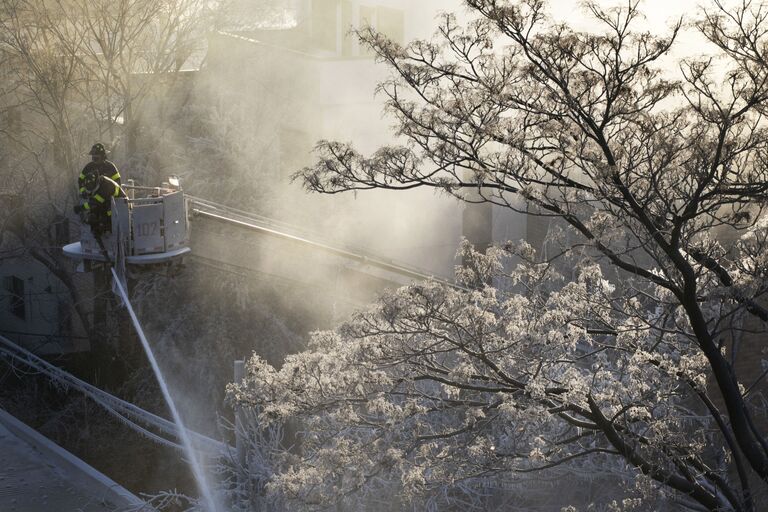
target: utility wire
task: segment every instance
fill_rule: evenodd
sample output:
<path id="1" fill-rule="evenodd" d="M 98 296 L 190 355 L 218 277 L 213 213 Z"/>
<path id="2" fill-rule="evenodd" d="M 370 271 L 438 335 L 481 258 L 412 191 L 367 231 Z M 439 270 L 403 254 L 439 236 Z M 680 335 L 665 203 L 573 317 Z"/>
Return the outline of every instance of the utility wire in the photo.
<path id="1" fill-rule="evenodd" d="M 63 334 L 54 334 L 36 333 L 3 329 L 0 329 L 0 332 L 7 334 L 30 336 L 52 338 L 77 339 L 91 339 L 86 336 Z"/>
<path id="2" fill-rule="evenodd" d="M 179 444 L 157 435 L 140 426 L 145 425 L 174 438 L 178 439 L 180 435 L 178 429 L 174 423 L 106 392 L 49 363 L 0 334 L 0 354 L 29 368 L 37 371 L 49 377 L 53 382 L 66 388 L 71 388 L 83 393 L 118 419 L 141 434 L 157 442 L 180 448 Z M 210 454 L 222 454 L 232 449 L 227 444 L 187 429 L 190 435 L 195 441 L 195 446 Z"/>

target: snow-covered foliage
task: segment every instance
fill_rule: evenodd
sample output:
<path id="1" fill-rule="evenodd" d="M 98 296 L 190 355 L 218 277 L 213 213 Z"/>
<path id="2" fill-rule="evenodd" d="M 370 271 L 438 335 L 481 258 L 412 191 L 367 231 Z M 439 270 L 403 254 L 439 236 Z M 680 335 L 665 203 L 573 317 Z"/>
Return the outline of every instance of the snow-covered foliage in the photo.
<path id="1" fill-rule="evenodd" d="M 680 304 L 666 299 L 663 289 L 645 289 L 631 278 L 615 286 L 604 276 L 600 266 L 586 259 L 577 263 L 577 278 L 567 283 L 553 266 L 524 260 L 511 274 L 502 274 L 501 259 L 510 254 L 510 248 L 481 255 L 465 244 L 462 250 L 476 266 L 459 269 L 458 276 L 475 283 L 478 276 L 515 280 L 521 292 L 505 294 L 490 286 L 467 290 L 431 283 L 414 284 L 384 295 L 374 307 L 359 314 L 335 331 L 315 332 L 308 351 L 288 357 L 278 370 L 256 355 L 249 361 L 247 382 L 229 387 L 233 402 L 259 411 L 257 424 L 263 427 L 300 420 L 299 448 L 276 463 L 266 493 L 317 507 L 345 500 L 381 499 L 381 493 L 392 492 L 404 503 L 420 503 L 438 509 L 461 504 L 484 508 L 495 493 L 520 492 L 531 473 L 544 470 L 576 479 L 595 473 L 608 481 L 628 483 L 644 474 L 651 478 L 631 494 L 653 500 L 659 492 L 672 500 L 699 501 L 709 507 L 732 507 L 731 460 L 721 454 L 729 452 L 707 407 L 712 405 L 707 395 L 708 362 L 695 343 Z M 546 508 L 557 498 L 530 491 L 523 498 Z M 715 293 L 706 302 L 714 311 L 726 306 Z M 518 254 L 533 255 L 528 248 Z"/>
<path id="2" fill-rule="evenodd" d="M 540 263 L 523 247 L 521 265 L 505 276 L 501 249 L 464 258 L 471 266 L 458 272 L 469 292 L 423 282 L 385 295 L 374 309 L 361 313 L 337 331 L 316 334 L 309 351 L 289 358 L 279 370 L 253 358 L 247 384 L 230 389 L 235 402 L 258 407 L 262 423 L 300 418 L 300 448 L 286 455 L 266 490 L 313 506 L 384 495 L 406 504 L 488 508 L 486 488 L 513 486 L 521 474 L 543 470 L 621 473 L 618 480 L 635 482 L 637 496 L 618 497 L 612 508 L 649 507 L 646 499 L 657 492 L 700 510 L 759 510 L 767 504 L 768 447 L 757 395 L 764 377 L 757 349 L 747 361 L 740 361 L 741 339 L 766 333 L 766 235 L 763 211 L 768 196 L 767 135 L 762 118 L 768 99 L 767 21 L 764 7 L 746 1 L 733 9 L 718 2 L 701 10 L 693 27 L 719 51 L 718 67 L 705 58 L 680 61 L 678 78 L 662 68 L 683 23 L 661 37 L 634 29 L 641 13 L 637 2 L 608 11 L 592 1 L 585 5 L 600 27 L 588 33 L 549 21 L 543 0 L 466 0 L 479 18 L 462 27 L 453 15 L 444 16 L 435 39 L 401 46 L 368 28 L 359 36 L 394 73 L 380 88 L 403 143 L 364 156 L 348 144 L 325 140 L 318 145 L 319 161 L 295 175 L 309 190 L 324 193 L 374 189 L 437 188 L 466 201 L 489 203 L 526 214 L 552 218 L 566 236 L 552 241 L 560 249 Z"/>

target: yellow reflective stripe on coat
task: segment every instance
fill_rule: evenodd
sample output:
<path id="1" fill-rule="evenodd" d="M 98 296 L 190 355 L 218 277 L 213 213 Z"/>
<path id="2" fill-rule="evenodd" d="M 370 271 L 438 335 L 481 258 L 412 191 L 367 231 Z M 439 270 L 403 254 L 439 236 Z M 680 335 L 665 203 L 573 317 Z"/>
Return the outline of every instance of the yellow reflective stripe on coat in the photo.
<path id="1" fill-rule="evenodd" d="M 86 191 L 85 187 L 80 187 L 79 192 L 81 193 Z"/>
<path id="2" fill-rule="evenodd" d="M 90 210 L 90 206 L 88 202 L 87 202 L 83 204 L 83 208 L 86 210 Z"/>
<path id="3" fill-rule="evenodd" d="M 80 179 L 85 179 L 86 176 L 81 172 L 79 176 Z"/>
<path id="4" fill-rule="evenodd" d="M 107 216 L 112 216 L 112 212 L 110 209 L 107 213 Z"/>
<path id="5" fill-rule="evenodd" d="M 118 171 L 111 176 L 111 179 L 114 181 L 116 181 L 120 179 L 120 174 Z"/>
<path id="6" fill-rule="evenodd" d="M 113 197 L 119 197 L 120 189 L 119 187 L 115 187 L 114 194 L 113 192 Z"/>
<path id="7" fill-rule="evenodd" d="M 94 194 L 93 198 L 98 201 L 98 202 L 103 203 L 105 202 L 105 198 L 103 198 L 100 194 L 96 193 L 98 194 Z"/>

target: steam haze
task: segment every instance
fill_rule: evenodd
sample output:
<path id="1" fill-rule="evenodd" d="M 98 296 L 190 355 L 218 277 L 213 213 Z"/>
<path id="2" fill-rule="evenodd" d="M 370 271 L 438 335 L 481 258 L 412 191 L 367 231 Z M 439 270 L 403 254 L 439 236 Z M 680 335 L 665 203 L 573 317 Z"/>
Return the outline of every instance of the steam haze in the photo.
<path id="1" fill-rule="evenodd" d="M 44 340 L 69 358 L 72 369 L 149 410 L 164 415 L 164 407 L 124 313 L 96 274 L 75 271 L 75 264 L 61 256 L 61 245 L 78 240 L 80 226 L 71 209 L 80 200 L 76 183 L 92 142 L 104 141 L 123 177 L 153 187 L 178 174 L 186 195 L 212 203 L 211 210 L 237 224 L 199 215 L 190 215 L 191 255 L 177 274 L 160 269 L 131 274 L 131 295 L 184 417 L 194 430 L 231 441 L 232 433 L 221 428 L 221 417 L 232 420 L 232 409 L 225 401 L 225 386 L 232 381 L 232 362 L 256 354 L 278 368 L 286 355 L 303 350 L 312 330 L 333 328 L 388 289 L 413 281 L 412 275 L 385 268 L 389 262 L 451 280 L 461 237 L 476 235 L 468 211 L 485 223 L 478 245 L 537 236 L 525 217 L 506 208 L 471 208 L 444 193 L 424 187 L 406 191 L 369 190 L 329 195 L 310 193 L 290 176 L 315 162 L 314 146 L 323 139 L 348 143 L 367 157 L 383 146 L 405 143 L 395 135 L 394 119 L 384 114 L 384 94 L 375 95 L 377 85 L 393 76 L 388 66 L 376 60 L 348 29 L 371 24 L 400 44 L 434 35 L 440 12 L 455 12 L 461 25 L 470 19 L 460 0 L 379 0 L 375 4 L 330 0 L 231 0 L 214 9 L 200 9 L 206 18 L 186 35 L 190 42 L 168 50 L 165 66 L 131 68 L 115 90 L 90 87 L 61 101 L 69 108 L 58 117 L 72 124 L 50 127 L 44 111 L 28 108 L 33 94 L 18 100 L 15 88 L 2 86 L 0 168 L 4 174 L 0 191 L 0 257 L 4 277 L 19 274 L 30 298 L 41 296 L 34 306 L 45 321 L 26 321 L 27 331 L 51 327 Z M 647 0 L 640 5 L 645 17 L 638 26 L 655 34 L 667 34 L 681 17 L 684 25 L 672 52 L 657 63 L 672 79 L 680 78 L 679 59 L 703 57 L 713 51 L 691 25 L 700 14 L 698 1 Z M 178 485 L 187 490 L 194 488 L 182 469 L 171 478 L 162 474 L 172 456 L 152 446 L 145 457 L 129 450 L 135 438 L 125 438 L 126 453 L 98 454 L 104 460 L 139 460 L 148 466 L 146 478 L 131 478 L 132 492 Z M 597 26 L 580 1 L 551 0 L 548 8 L 554 19 L 578 30 L 593 31 Z M 59 71 L 61 46 L 43 52 L 53 73 Z M 3 79 L 12 76 L 9 60 L 0 60 Z M 627 1 L 600 1 L 600 6 L 626 6 Z M 39 339 L 22 337 L 20 343 L 38 347 Z M 88 456 L 89 439 L 75 446 Z M 67 282 L 53 278 L 53 270 L 70 278 Z M 69 430 L 56 439 L 69 442 Z M 20 380 L 24 394 L 32 387 Z M 211 6 L 191 0 L 192 7 Z"/>

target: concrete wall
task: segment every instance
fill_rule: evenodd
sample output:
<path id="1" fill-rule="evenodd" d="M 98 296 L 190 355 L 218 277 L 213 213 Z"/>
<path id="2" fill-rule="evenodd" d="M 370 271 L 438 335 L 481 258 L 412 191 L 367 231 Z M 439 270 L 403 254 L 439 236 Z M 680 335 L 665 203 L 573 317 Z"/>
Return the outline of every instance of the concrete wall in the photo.
<path id="1" fill-rule="evenodd" d="M 78 322 L 71 307 L 71 300 L 67 289 L 39 263 L 33 260 L 20 258 L 13 260 L 4 260 L 0 265 L 0 332 L 25 347 L 37 353 L 64 353 L 85 350 L 88 346 L 87 340 L 78 326 Z"/>

